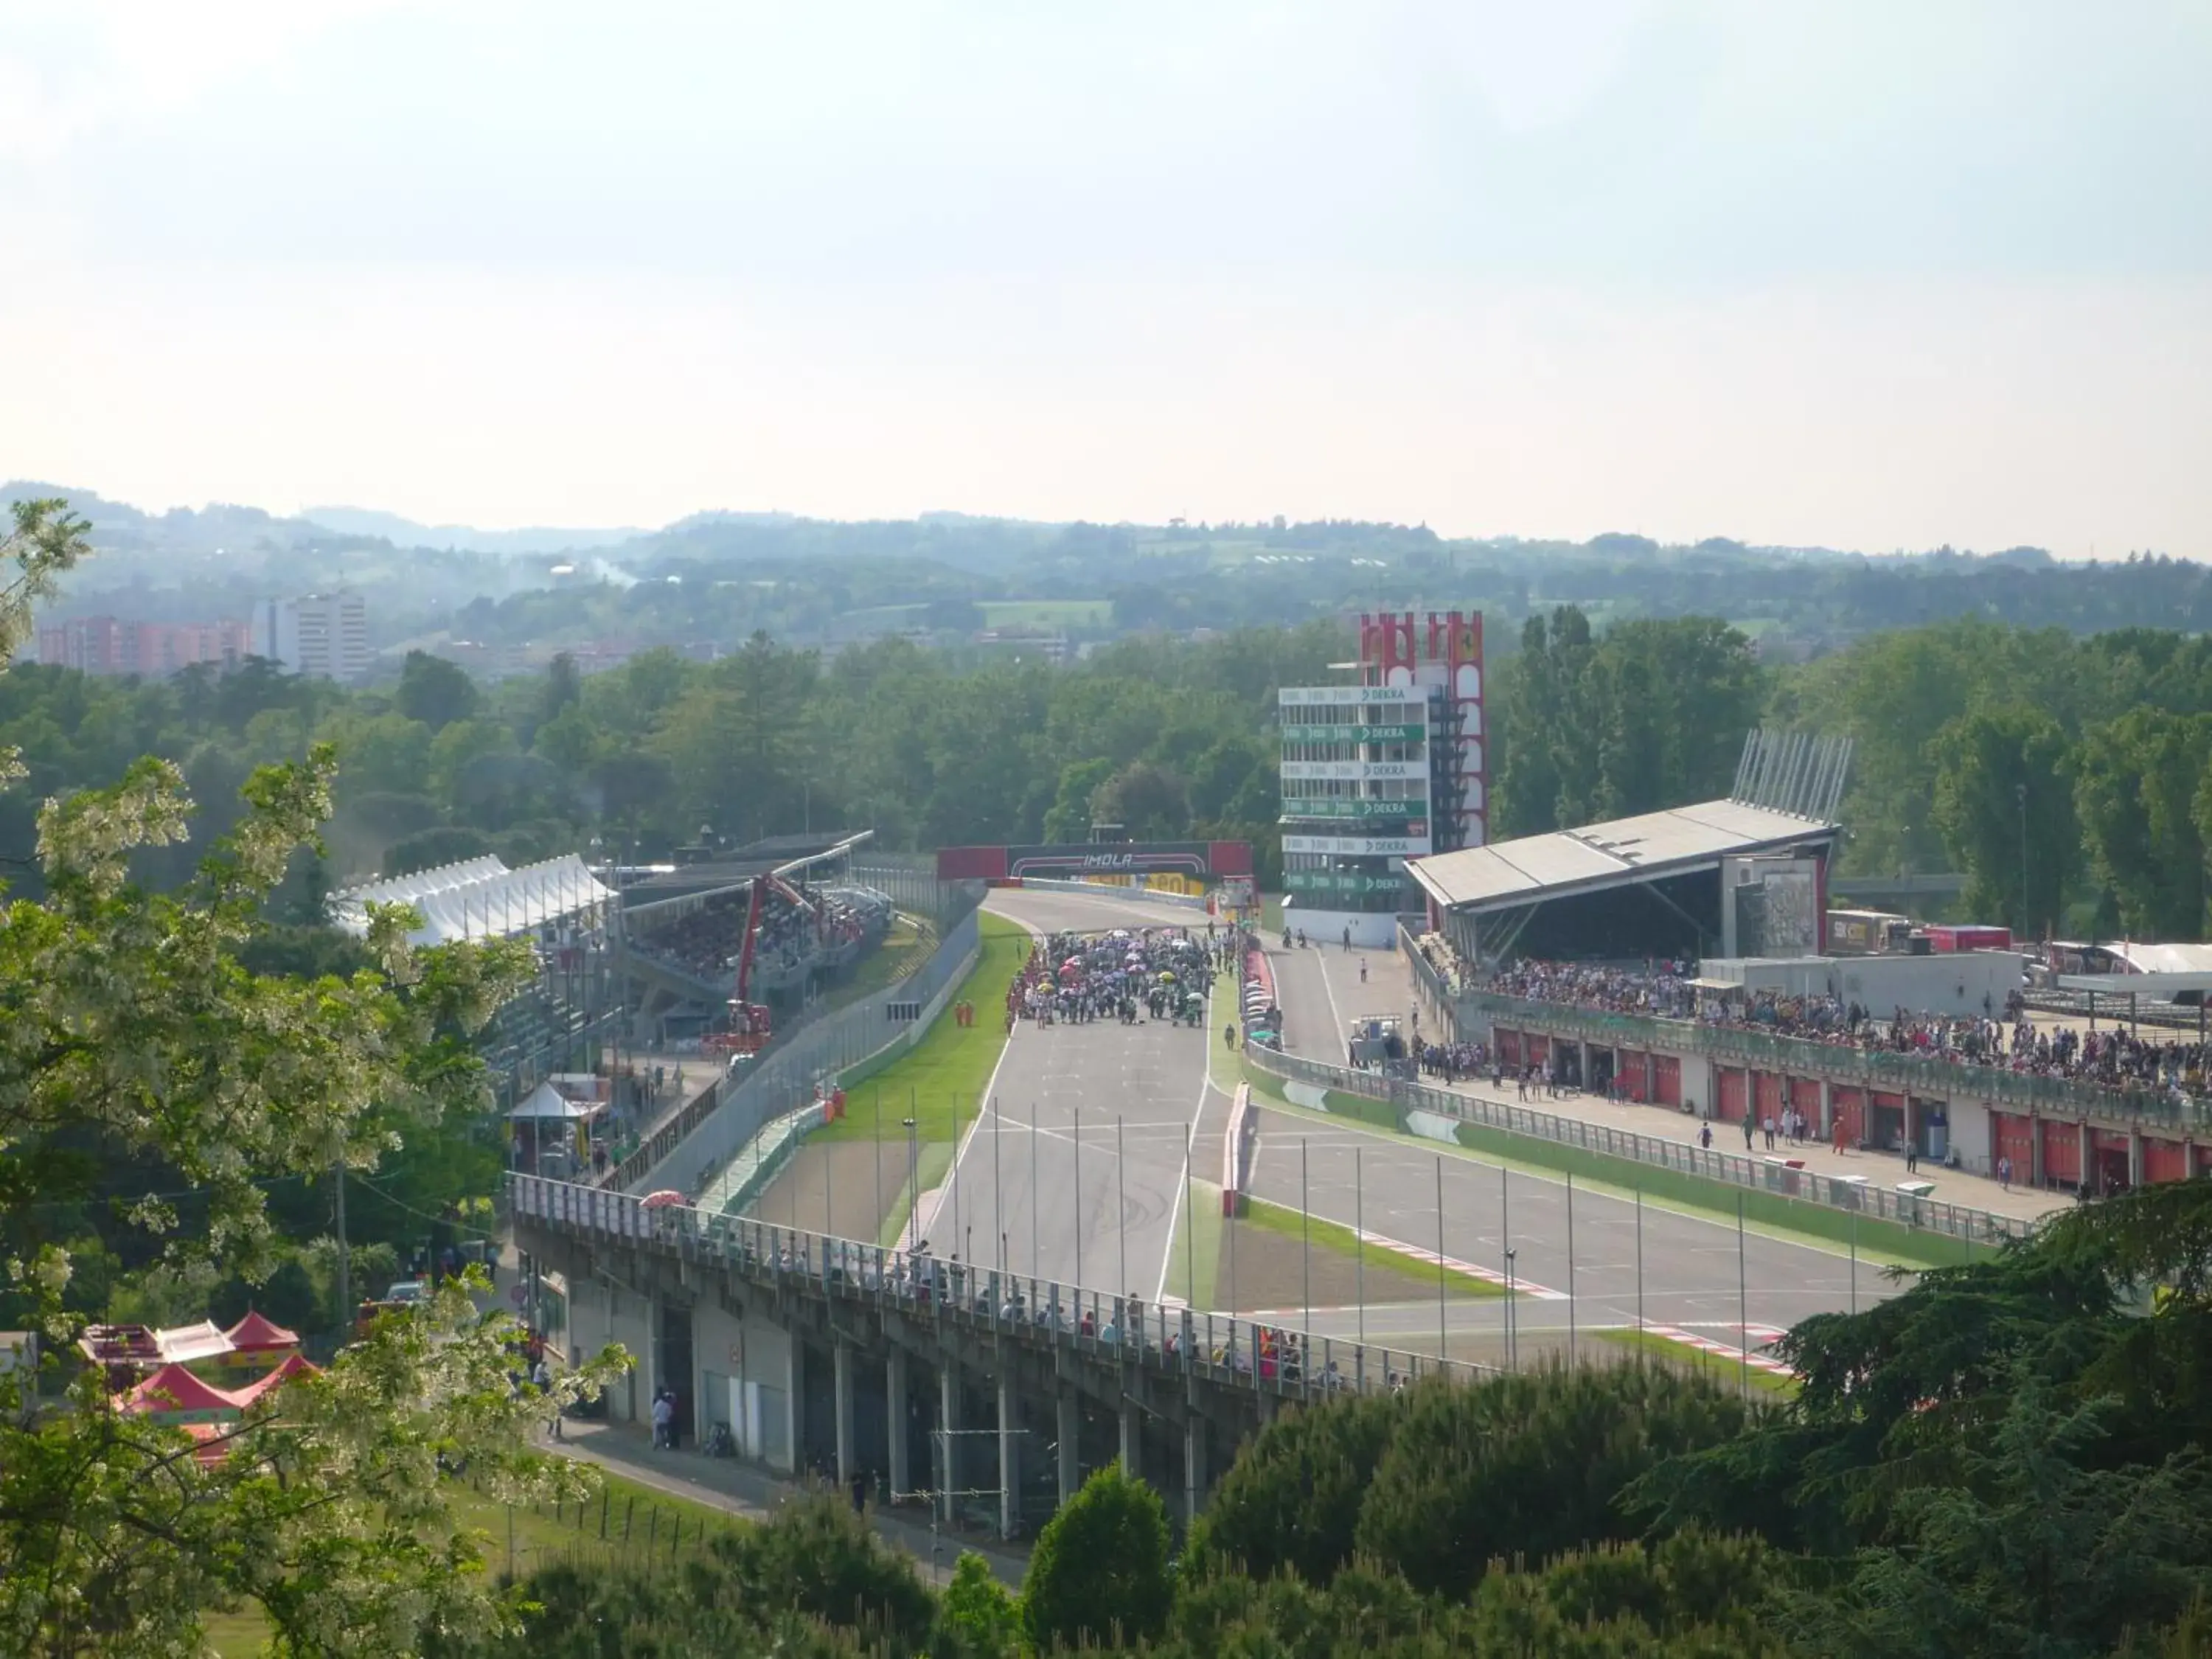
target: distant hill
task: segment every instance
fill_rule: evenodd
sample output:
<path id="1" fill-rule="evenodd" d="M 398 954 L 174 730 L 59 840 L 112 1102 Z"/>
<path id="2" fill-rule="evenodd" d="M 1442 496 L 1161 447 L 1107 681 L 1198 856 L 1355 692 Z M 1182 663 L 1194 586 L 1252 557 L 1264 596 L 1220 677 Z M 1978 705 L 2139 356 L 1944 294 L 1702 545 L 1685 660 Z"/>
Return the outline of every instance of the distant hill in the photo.
<path id="1" fill-rule="evenodd" d="M 507 530 L 482 530 L 464 525 L 426 526 L 386 511 L 337 506 L 306 508 L 301 518 L 340 534 L 382 538 L 396 547 L 424 547 L 509 556 L 527 556 L 581 551 L 613 547 L 652 532 L 640 527 L 573 528 L 531 526 Z"/>
<path id="2" fill-rule="evenodd" d="M 258 507 L 216 503 L 199 509 L 176 507 L 156 515 L 88 490 L 33 480 L 12 480 L 0 486 L 0 504 L 52 497 L 65 499 L 72 511 L 90 523 L 95 544 L 118 550 L 207 551 L 258 546 L 274 543 L 283 546 L 324 533 L 301 520 L 280 518 Z"/>

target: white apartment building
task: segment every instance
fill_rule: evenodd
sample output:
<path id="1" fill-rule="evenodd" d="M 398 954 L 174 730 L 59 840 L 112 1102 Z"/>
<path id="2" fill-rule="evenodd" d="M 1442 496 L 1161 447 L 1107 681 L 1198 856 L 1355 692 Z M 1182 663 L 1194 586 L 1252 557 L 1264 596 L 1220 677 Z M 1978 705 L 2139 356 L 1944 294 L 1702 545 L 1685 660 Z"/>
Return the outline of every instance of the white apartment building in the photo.
<path id="1" fill-rule="evenodd" d="M 365 600 L 358 592 L 341 589 L 336 592 L 256 601 L 251 624 L 250 652 L 281 664 L 288 672 L 346 682 L 360 678 L 368 672 L 371 659 L 367 628 Z"/>

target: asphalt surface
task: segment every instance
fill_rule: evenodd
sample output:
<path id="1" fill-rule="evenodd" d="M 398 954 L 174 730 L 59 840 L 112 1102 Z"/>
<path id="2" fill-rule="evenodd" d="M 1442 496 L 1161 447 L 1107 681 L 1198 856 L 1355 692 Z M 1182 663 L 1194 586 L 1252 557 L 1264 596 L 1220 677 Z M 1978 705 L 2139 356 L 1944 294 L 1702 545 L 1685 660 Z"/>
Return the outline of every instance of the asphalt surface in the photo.
<path id="1" fill-rule="evenodd" d="M 1633 1327 L 1640 1322 L 1680 1328 L 1734 1346 L 1747 1324 L 1754 1347 L 1810 1314 L 1862 1308 L 1900 1289 L 1877 1265 L 1852 1262 L 1849 1251 L 1746 1232 L 1740 1260 L 1734 1224 L 1644 1206 L 1640 1224 L 1642 1269 L 1637 1267 L 1639 1223 L 1635 1203 L 1582 1188 L 1573 1193 L 1573 1243 L 1569 1249 L 1567 1185 L 1561 1177 L 1511 1170 L 1461 1152 L 1431 1153 L 1397 1138 L 1263 1111 L 1253 1185 L 1255 1196 L 1294 1208 L 1299 1204 L 1299 1142 L 1304 1141 L 1312 1214 L 1351 1225 L 1363 1213 L 1366 1231 L 1436 1251 L 1439 1156 L 1443 1176 L 1443 1255 L 1503 1278 L 1510 1243 L 1515 1281 L 1553 1294 L 1517 1297 L 1513 1316 L 1520 1337 L 1550 1332 L 1579 1329 Z M 1266 945 L 1285 1014 L 1289 1051 L 1340 1066 L 1346 1062 L 1342 1033 L 1358 1017 L 1391 1012 L 1409 1019 L 1413 1000 L 1409 970 L 1395 952 L 1345 951 L 1336 943 L 1284 951 L 1272 939 Z M 1437 1308 L 1365 1311 L 1369 1337 L 1436 1349 L 1440 1340 Z M 1501 1304 L 1448 1304 L 1444 1338 L 1461 1331 L 1503 1334 Z M 1359 1318 L 1316 1310 L 1314 1329 L 1331 1335 L 1354 1329 Z"/>
<path id="2" fill-rule="evenodd" d="M 1534 1351 L 1559 1347 L 1565 1336 L 1645 1325 L 1688 1332 L 1717 1346 L 1758 1347 L 1808 1314 L 1865 1306 L 1898 1289 L 1879 1267 L 1838 1250 L 1747 1231 L 1583 1188 L 1358 1126 L 1262 1109 L 1252 1185 L 1255 1196 L 1420 1252 L 1431 1252 L 1518 1289 L 1509 1316 L 1517 1340 Z M 1189 1170 L 1201 1180 L 1218 1168 L 1229 1099 L 1206 1076 L 1220 1034 L 1210 1019 L 1203 1030 L 1158 1023 L 1017 1025 L 975 1126 L 963 1139 L 953 1175 L 924 1206 L 922 1227 L 939 1254 L 1102 1291 L 1119 1287 L 1149 1301 L 1181 1299 L 1187 1285 L 1185 1253 L 1175 1248 Z M 1358 980 L 1359 955 L 1330 948 L 1271 951 L 1292 1050 L 1341 1064 L 1344 1024 L 1362 1015 L 1402 1010 L 1408 1000 L 1403 965 L 1386 953 L 1368 952 L 1369 981 Z M 1426 1302 L 1274 1310 L 1285 1323 L 1424 1352 L 1494 1360 L 1503 1353 L 1509 1315 L 1503 1299 Z M 1038 931 L 1206 926 L 1202 913 L 1122 898 L 1009 890 L 993 894 L 989 908 Z"/>
<path id="3" fill-rule="evenodd" d="M 1186 1146 L 1195 1141 L 1195 1171 L 1218 1170 L 1229 1101 L 1206 1080 L 1208 1046 L 1222 1040 L 1215 1028 L 1105 1020 L 1085 1024 L 1016 1025 L 975 1127 L 964 1135 L 953 1174 L 923 1207 L 921 1227 L 938 1254 L 1101 1291 L 1119 1289 L 1149 1302 L 1180 1297 L 1188 1285 L 1186 1254 L 1171 1251 L 1186 1198 Z M 988 908 L 1040 932 L 1182 926 L 1203 937 L 1204 913 L 1139 901 L 1009 890 L 993 893 Z M 979 1009 L 979 1018 L 997 1017 L 996 1007 Z"/>
<path id="4" fill-rule="evenodd" d="M 1682 1328 L 1733 1346 L 1747 1324 L 1754 1348 L 1808 1315 L 1853 1306 L 1853 1266 L 1848 1253 L 1781 1240 L 1722 1222 L 1668 1211 L 1570 1185 L 1562 1178 L 1507 1170 L 1458 1152 L 1429 1152 L 1399 1139 L 1262 1109 L 1251 1187 L 1254 1196 L 1295 1211 L 1304 1200 L 1311 1214 L 1462 1263 L 1503 1284 L 1509 1273 L 1518 1290 L 1513 1316 L 1519 1335 L 1648 1324 Z M 1369 1340 L 1434 1352 L 1441 1338 L 1436 1303 L 1354 1310 L 1316 1310 L 1310 1326 L 1319 1334 L 1351 1334 L 1363 1327 Z M 1503 1300 L 1446 1303 L 1444 1331 L 1503 1334 L 1506 1316 Z M 1876 1265 L 1857 1263 L 1857 1306 L 1895 1291 Z"/>

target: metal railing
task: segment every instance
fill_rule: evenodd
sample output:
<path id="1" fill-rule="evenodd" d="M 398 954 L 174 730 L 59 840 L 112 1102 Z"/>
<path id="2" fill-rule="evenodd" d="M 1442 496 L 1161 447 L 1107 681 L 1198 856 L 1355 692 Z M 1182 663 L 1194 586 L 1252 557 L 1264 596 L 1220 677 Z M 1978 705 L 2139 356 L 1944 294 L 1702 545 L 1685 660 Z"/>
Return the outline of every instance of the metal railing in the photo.
<path id="1" fill-rule="evenodd" d="M 1244 1050 L 1249 1063 L 1271 1076 L 1492 1129 L 1551 1142 L 1741 1188 L 1760 1191 L 1986 1245 L 2033 1232 L 2033 1223 L 1790 1166 L 1786 1159 L 1748 1157 L 1600 1125 L 1255 1048 Z"/>
<path id="2" fill-rule="evenodd" d="M 946 1327 L 1159 1372 L 1301 1398 L 1344 1392 L 1382 1392 L 1438 1374 L 1465 1382 L 1497 1373 L 1499 1368 L 1304 1333 L 1274 1321 L 1255 1321 L 1134 1298 L 848 1238 L 676 1206 L 647 1207 L 635 1195 L 520 1175 L 508 1178 L 511 1214 L 575 1237 L 625 1243 L 639 1249 L 738 1272 L 749 1279 L 839 1301 L 933 1315 Z"/>
<path id="3" fill-rule="evenodd" d="M 2212 1130 L 2212 1102 L 2145 1089 L 2109 1088 L 2073 1079 L 2016 1072 L 1958 1059 L 1866 1048 L 1693 1021 L 1582 1008 L 1472 989 L 1456 994 L 1455 1019 L 1463 1030 L 1473 1022 L 1504 1023 L 1605 1043 L 1698 1054 L 1726 1062 L 1809 1075 L 1942 1101 L 1961 1097 L 2077 1120 L 2089 1118 L 2154 1125 L 2172 1129 Z"/>

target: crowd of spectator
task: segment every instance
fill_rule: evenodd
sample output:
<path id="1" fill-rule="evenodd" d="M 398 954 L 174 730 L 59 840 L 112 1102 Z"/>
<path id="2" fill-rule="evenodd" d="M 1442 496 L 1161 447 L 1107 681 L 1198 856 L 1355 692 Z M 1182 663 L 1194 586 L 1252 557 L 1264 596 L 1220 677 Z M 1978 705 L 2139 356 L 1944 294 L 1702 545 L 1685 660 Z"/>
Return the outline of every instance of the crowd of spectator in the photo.
<path id="1" fill-rule="evenodd" d="M 2205 1089 L 2208 1047 L 2193 1042 L 2151 1040 L 2119 1030 L 2083 1032 L 2070 1026 L 2037 1025 L 2017 994 L 1983 1015 L 1922 1015 L 1899 1007 L 1882 1018 L 1855 1002 L 1828 994 L 1697 986 L 1692 963 L 1661 960 L 1634 966 L 1521 960 L 1500 968 L 1481 984 L 1498 994 L 1590 1009 L 1765 1031 L 1805 1040 L 2074 1080 L 2108 1088 L 2196 1094 Z"/>
<path id="2" fill-rule="evenodd" d="M 822 890 L 808 895 L 806 903 L 798 904 L 773 886 L 765 896 L 754 959 L 761 969 L 798 969 L 815 957 L 834 955 L 846 945 L 878 935 L 889 927 L 890 905 L 882 896 L 859 890 Z M 635 936 L 633 943 L 701 978 L 718 981 L 734 973 L 743 949 L 750 894 L 739 890 L 716 895 L 668 923 Z"/>

